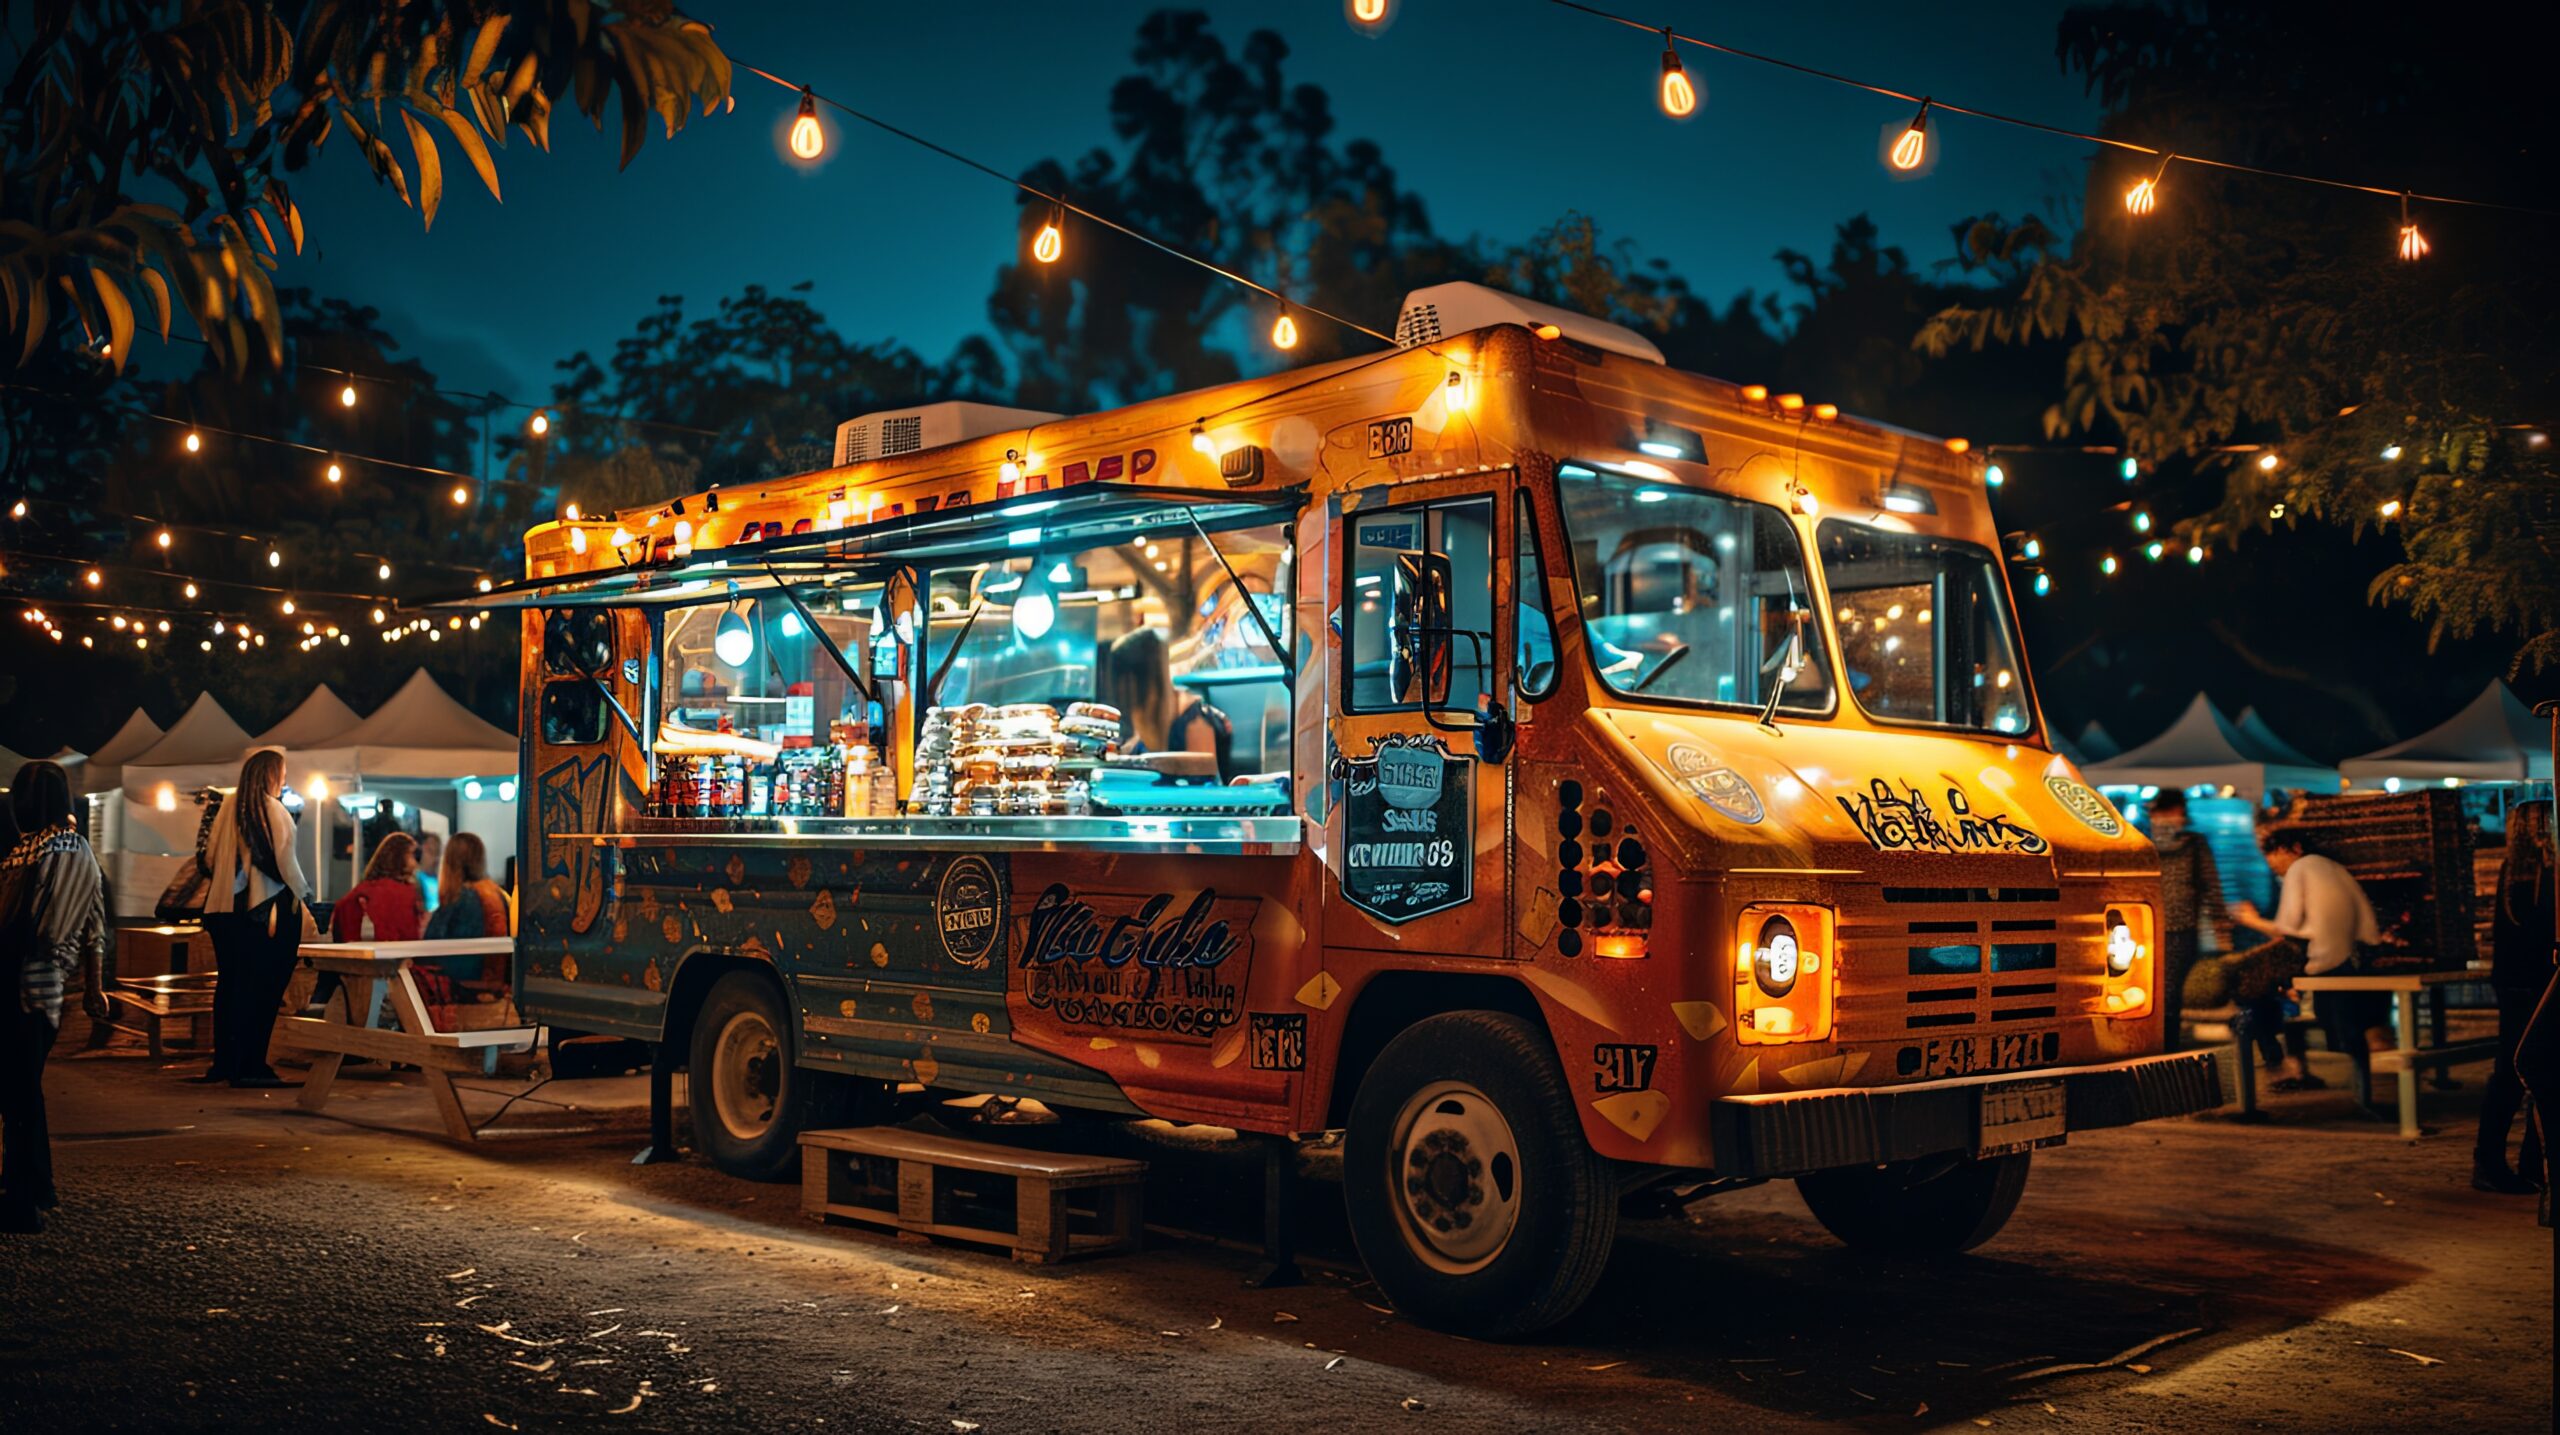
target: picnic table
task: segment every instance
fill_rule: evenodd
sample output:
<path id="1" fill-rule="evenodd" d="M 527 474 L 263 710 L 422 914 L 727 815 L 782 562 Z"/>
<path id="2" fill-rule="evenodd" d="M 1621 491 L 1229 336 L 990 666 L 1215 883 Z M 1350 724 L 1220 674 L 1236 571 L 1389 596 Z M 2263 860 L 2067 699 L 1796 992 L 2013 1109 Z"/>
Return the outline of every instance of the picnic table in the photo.
<path id="1" fill-rule="evenodd" d="M 2406 1139 L 2421 1135 L 2417 1114 L 2417 1072 L 2423 1066 L 2441 1067 L 2495 1056 L 2495 1040 L 2446 1041 L 2442 1006 L 2444 987 L 2480 980 L 2476 972 L 2456 971 L 2415 971 L 2385 974 L 2298 976 L 2290 985 L 2301 992 L 2382 992 L 2391 994 L 2396 1007 L 2396 1050 L 2356 1053 L 2360 1083 L 2367 1062 L 2372 1071 L 2390 1071 L 2396 1075 L 2399 1133 Z M 2419 998 L 2432 995 L 2433 1016 L 2425 1045 L 2420 1043 Z"/>
<path id="2" fill-rule="evenodd" d="M 145 1037 L 151 1058 L 164 1057 L 163 1023 L 174 1019 L 188 1023 L 187 1045 L 193 1050 L 205 1047 L 202 1027 L 211 1018 L 216 974 L 183 974 L 121 977 L 106 989 L 109 1005 L 108 1027 L 134 1032 Z"/>
<path id="3" fill-rule="evenodd" d="M 322 1017 L 287 1016 L 278 1023 L 276 1044 L 318 1054 L 299 1099 L 300 1109 L 318 1113 L 324 1106 L 344 1060 L 348 1055 L 417 1066 L 437 1104 L 447 1134 L 459 1143 L 477 1140 L 451 1080 L 454 1073 L 480 1070 L 489 1051 L 528 1049 L 539 1032 L 531 1025 L 462 1031 L 439 1030 L 410 968 L 417 959 L 497 955 L 513 951 L 511 937 L 390 942 L 305 942 L 300 949 L 302 963 L 316 972 L 336 975 L 341 981 Z M 385 995 L 399 1024 L 397 1029 L 373 1025 Z"/>

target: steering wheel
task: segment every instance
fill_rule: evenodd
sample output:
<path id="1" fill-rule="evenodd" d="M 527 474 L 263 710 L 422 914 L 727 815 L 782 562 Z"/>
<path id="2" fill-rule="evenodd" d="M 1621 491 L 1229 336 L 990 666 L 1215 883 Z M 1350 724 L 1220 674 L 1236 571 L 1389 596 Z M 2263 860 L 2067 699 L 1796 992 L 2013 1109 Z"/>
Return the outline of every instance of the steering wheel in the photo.
<path id="1" fill-rule="evenodd" d="M 1660 662 L 1633 685 L 1632 692 L 1643 693 L 1662 675 L 1676 665 L 1691 652 L 1691 644 L 1676 642 L 1664 655 Z"/>

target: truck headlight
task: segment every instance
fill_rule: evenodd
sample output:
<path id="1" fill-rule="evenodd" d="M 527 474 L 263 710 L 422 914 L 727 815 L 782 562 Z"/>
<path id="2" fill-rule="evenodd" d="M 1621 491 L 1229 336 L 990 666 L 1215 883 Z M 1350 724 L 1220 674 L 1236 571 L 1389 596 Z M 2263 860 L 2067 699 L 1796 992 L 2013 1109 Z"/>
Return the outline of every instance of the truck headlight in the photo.
<path id="1" fill-rule="evenodd" d="M 2154 912 L 2148 905 L 2136 903 L 2112 903 L 2104 911 L 2104 966 L 2100 994 L 2096 1005 L 2099 1013 L 2111 1018 L 2128 1019 L 2145 1016 L 2152 1010 L 2156 952 Z"/>
<path id="2" fill-rule="evenodd" d="M 1771 1044 L 1828 1039 L 1832 1028 L 1837 963 L 1834 942 L 1837 921 L 1829 908 L 1796 903 L 1760 903 L 1747 906 L 1739 916 L 1734 971 L 1737 1036 L 1743 1044 Z"/>

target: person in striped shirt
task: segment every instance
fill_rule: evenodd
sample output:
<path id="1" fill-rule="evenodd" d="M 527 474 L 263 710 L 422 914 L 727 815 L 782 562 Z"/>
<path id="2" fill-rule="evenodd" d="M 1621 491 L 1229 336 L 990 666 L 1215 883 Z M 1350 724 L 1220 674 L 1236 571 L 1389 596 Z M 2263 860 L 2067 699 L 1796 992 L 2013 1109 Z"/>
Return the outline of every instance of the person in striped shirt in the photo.
<path id="1" fill-rule="evenodd" d="M 107 1015 L 102 972 L 107 940 L 103 876 L 88 844 L 73 824 L 68 776 L 59 764 L 38 760 L 22 765 L 11 783 L 10 806 L 22 834 L 0 863 L 0 958 L 14 980 L 0 1020 L 0 1232 L 35 1233 L 44 1230 L 43 1212 L 58 1204 L 42 1088 L 42 1070 L 58 1033 L 66 990 L 75 973 L 83 979 L 83 1006 L 93 1022 Z"/>

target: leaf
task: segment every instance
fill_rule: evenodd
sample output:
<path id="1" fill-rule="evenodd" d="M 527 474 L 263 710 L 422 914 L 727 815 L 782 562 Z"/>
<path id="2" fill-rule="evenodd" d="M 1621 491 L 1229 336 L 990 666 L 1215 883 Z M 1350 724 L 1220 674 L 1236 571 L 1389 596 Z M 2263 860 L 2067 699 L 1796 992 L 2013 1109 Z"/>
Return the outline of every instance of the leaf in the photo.
<path id="1" fill-rule="evenodd" d="M 503 202 L 499 181 L 492 157 L 484 141 L 468 119 L 455 109 L 446 107 L 439 110 L 439 117 L 454 136 L 457 143 L 493 197 Z"/>
<path id="2" fill-rule="evenodd" d="M 19 363 L 22 367 L 32 356 L 39 343 L 49 330 L 51 315 L 46 286 L 39 282 L 29 284 L 26 305 L 26 325 Z"/>
<path id="3" fill-rule="evenodd" d="M 246 211 L 260 238 L 271 256 L 281 254 L 271 230 L 262 211 L 253 206 Z"/>
<path id="4" fill-rule="evenodd" d="M 121 287 L 106 271 L 94 267 L 89 271 L 106 319 L 110 346 L 109 357 L 114 369 L 121 374 L 129 355 L 136 319 L 130 300 Z"/>
<path id="5" fill-rule="evenodd" d="M 426 229 L 430 230 L 441 202 L 443 188 L 440 155 L 429 129 L 410 109 L 402 108 L 400 115 L 415 150 L 419 181 L 418 198 Z"/>

